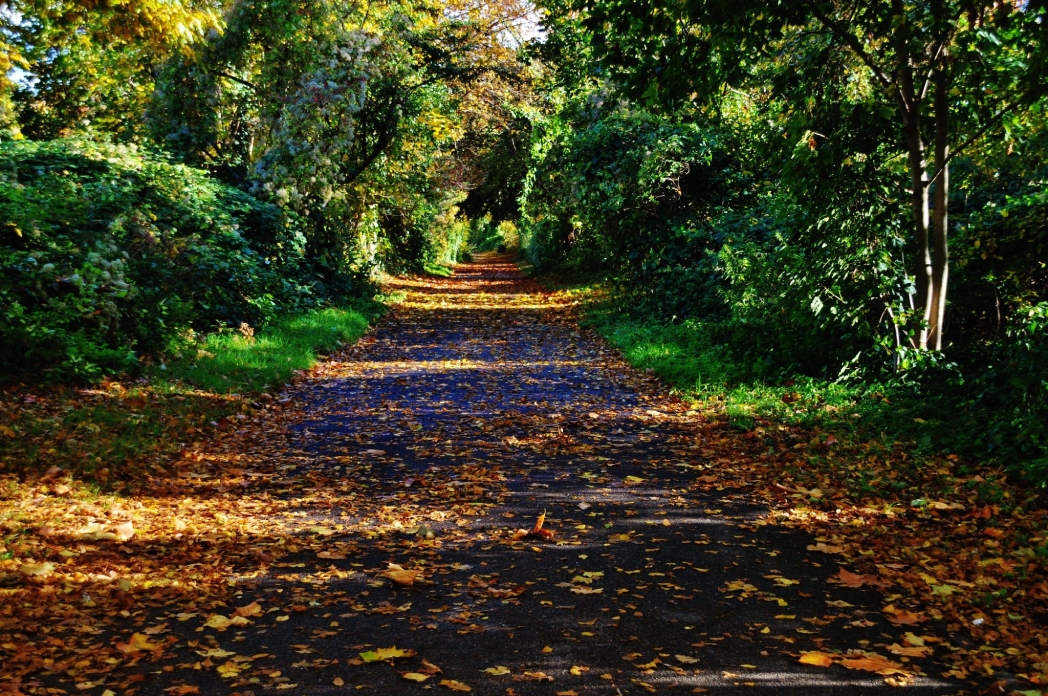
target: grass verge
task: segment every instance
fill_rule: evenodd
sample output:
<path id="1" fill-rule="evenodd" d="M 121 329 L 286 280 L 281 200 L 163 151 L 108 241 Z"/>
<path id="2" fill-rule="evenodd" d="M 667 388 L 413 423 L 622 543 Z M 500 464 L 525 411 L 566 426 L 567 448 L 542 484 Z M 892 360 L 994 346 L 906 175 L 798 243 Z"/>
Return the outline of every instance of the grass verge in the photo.
<path id="1" fill-rule="evenodd" d="M 775 385 L 749 376 L 755 371 L 737 363 L 729 350 L 713 341 L 714 332 L 700 322 L 665 324 L 624 314 L 599 286 L 580 285 L 559 288 L 578 299 L 583 323 L 595 329 L 635 367 L 653 373 L 706 416 L 745 436 L 759 455 L 767 459 L 780 458 L 787 451 L 803 455 L 804 467 L 782 471 L 785 475 L 801 477 L 807 485 L 844 491 L 851 498 L 907 505 L 927 499 L 962 494 L 981 504 L 997 505 L 1004 511 L 1029 503 L 1028 496 L 1039 497 L 1039 491 L 1030 488 L 1017 497 L 1000 462 L 970 457 L 962 449 L 951 450 L 951 424 L 934 416 L 942 412 L 943 404 L 883 383 L 869 382 L 847 384 L 799 375 Z"/>
<path id="2" fill-rule="evenodd" d="M 384 307 L 375 301 L 350 308 L 325 308 L 280 320 L 252 335 L 227 330 L 186 342 L 171 360 L 149 367 L 140 380 L 108 380 L 92 388 L 8 386 L 0 395 L 0 471 L 32 477 L 56 467 L 103 488 L 121 488 L 162 472 L 171 456 L 197 442 L 235 428 L 237 423 L 273 406 L 269 393 L 293 378 L 296 373 L 310 368 L 319 357 L 359 338 Z"/>

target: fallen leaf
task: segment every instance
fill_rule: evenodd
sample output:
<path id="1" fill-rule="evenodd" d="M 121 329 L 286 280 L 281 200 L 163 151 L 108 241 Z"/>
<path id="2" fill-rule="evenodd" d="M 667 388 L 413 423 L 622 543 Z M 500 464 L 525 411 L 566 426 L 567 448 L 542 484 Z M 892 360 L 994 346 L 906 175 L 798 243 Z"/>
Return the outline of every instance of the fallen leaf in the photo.
<path id="1" fill-rule="evenodd" d="M 886 659 L 880 656 L 871 654 L 866 654 L 855 657 L 846 657 L 841 660 L 841 664 L 847 668 L 852 669 L 873 672 L 885 676 L 896 674 L 908 674 L 902 668 L 901 664 Z"/>
<path id="2" fill-rule="evenodd" d="M 833 576 L 840 583 L 848 587 L 857 588 L 863 586 L 866 580 L 866 576 L 853 573 L 841 567 L 837 576 Z"/>
<path id="3" fill-rule="evenodd" d="M 523 675 L 526 678 L 538 681 L 547 681 L 552 682 L 553 678 L 545 673 L 540 671 L 536 671 L 532 672 L 524 672 Z"/>
<path id="4" fill-rule="evenodd" d="M 925 619 L 923 615 L 906 610 L 896 610 L 892 612 L 885 612 L 890 614 L 887 621 L 899 625 L 914 625 L 923 622 Z"/>
<path id="5" fill-rule="evenodd" d="M 42 563 L 24 563 L 20 565 L 19 572 L 25 575 L 35 577 L 47 577 L 51 575 L 56 567 L 54 563 L 50 562 L 44 562 Z"/>
<path id="6" fill-rule="evenodd" d="M 410 649 L 400 649 L 395 647 L 382 648 L 372 651 L 368 651 L 359 653 L 360 658 L 366 663 L 385 661 L 403 657 L 411 657 L 415 655 L 417 651 Z"/>
<path id="7" fill-rule="evenodd" d="M 431 675 L 424 674 L 416 672 L 404 672 L 400 674 L 404 679 L 417 682 L 421 682 L 425 681 L 430 678 Z"/>
<path id="8" fill-rule="evenodd" d="M 131 638 L 127 643 L 116 642 L 116 648 L 123 653 L 130 653 L 146 651 L 152 651 L 161 646 L 160 644 L 150 642 L 148 636 L 142 633 L 134 633 Z"/>
<path id="9" fill-rule="evenodd" d="M 421 659 L 422 666 L 416 671 L 429 675 L 434 675 L 440 673 L 442 671 L 439 667 L 425 659 Z"/>
<path id="10" fill-rule="evenodd" d="M 389 563 L 386 571 L 380 574 L 381 577 L 386 577 L 392 580 L 395 584 L 406 587 L 411 587 L 418 578 L 422 575 L 421 571 L 415 570 L 408 570 L 397 564 Z"/>
<path id="11" fill-rule="evenodd" d="M 497 666 L 484 669 L 483 671 L 495 676 L 510 674 L 511 670 L 504 666 Z"/>
<path id="12" fill-rule="evenodd" d="M 810 652 L 803 652 L 799 660 L 800 663 L 810 665 L 822 667 L 828 667 L 833 664 L 836 656 L 832 654 L 815 651 Z"/>
<path id="13" fill-rule="evenodd" d="M 470 686 L 455 680 L 445 679 L 440 682 L 440 685 L 445 687 L 453 691 L 468 692 L 472 690 Z"/>
<path id="14" fill-rule="evenodd" d="M 257 602 L 253 602 L 249 604 L 238 608 L 234 612 L 236 616 L 249 617 L 261 616 L 263 613 L 261 605 Z"/>
<path id="15" fill-rule="evenodd" d="M 132 538 L 136 531 L 131 520 L 113 527 L 114 535 L 115 540 L 123 542 Z"/>

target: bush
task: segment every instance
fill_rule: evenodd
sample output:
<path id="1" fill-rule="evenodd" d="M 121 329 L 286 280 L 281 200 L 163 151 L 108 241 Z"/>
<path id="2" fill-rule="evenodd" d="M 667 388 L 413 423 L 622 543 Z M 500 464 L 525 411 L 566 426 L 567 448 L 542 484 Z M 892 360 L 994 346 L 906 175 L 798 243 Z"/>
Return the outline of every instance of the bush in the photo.
<path id="1" fill-rule="evenodd" d="M 0 373 L 14 378 L 91 381 L 106 375 L 134 370 L 143 357 L 162 351 L 178 333 L 190 328 L 206 332 L 222 326 L 259 325 L 284 312 L 316 306 L 333 293 L 348 290 L 321 285 L 303 254 L 304 238 L 300 220 L 215 180 L 205 172 L 167 161 L 164 157 L 134 148 L 76 139 L 45 142 L 11 142 L 0 145 Z"/>

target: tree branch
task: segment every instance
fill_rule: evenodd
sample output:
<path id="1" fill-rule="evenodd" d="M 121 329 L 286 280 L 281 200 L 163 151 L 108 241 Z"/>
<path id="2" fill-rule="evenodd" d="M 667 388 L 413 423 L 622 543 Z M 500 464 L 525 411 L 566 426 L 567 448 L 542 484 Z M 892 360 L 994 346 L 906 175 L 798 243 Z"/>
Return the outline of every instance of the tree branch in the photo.
<path id="1" fill-rule="evenodd" d="M 214 75 L 228 79 L 243 85 L 257 92 L 260 91 L 258 87 L 252 83 L 248 81 L 218 70 L 211 71 Z"/>
<path id="2" fill-rule="evenodd" d="M 814 0 L 805 0 L 805 3 L 823 26 L 830 30 L 840 38 L 853 50 L 863 63 L 868 66 L 879 82 L 887 89 L 891 89 L 893 83 L 889 76 L 878 66 L 859 41 L 842 26 L 827 15 L 815 4 Z"/>

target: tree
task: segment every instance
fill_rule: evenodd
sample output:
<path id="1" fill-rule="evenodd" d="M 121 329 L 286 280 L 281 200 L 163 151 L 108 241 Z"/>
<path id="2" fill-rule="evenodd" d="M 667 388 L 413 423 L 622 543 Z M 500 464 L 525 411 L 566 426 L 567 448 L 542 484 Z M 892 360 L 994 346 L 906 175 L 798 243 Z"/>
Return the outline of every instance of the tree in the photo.
<path id="1" fill-rule="evenodd" d="M 795 50 L 806 38 L 819 37 L 851 55 L 861 82 L 878 103 L 895 111 L 894 131 L 884 134 L 905 153 L 909 177 L 908 196 L 915 253 L 909 324 L 911 344 L 920 350 L 942 348 L 949 270 L 949 163 L 988 134 L 1007 131 L 1010 122 L 1022 117 L 1024 108 L 1045 94 L 1046 10 L 1025 3 L 930 0 L 871 3 L 852 0 L 813 0 L 766 2 L 751 0 L 619 0 L 591 4 L 570 0 L 547 5 L 554 17 L 579 17 L 590 33 L 595 56 L 621 83 L 624 93 L 653 107 L 671 108 L 689 100 L 714 102 L 726 88 L 746 88 L 769 62 L 791 71 L 791 62 L 804 57 Z M 805 133 L 812 147 L 834 134 Z"/>
<path id="2" fill-rule="evenodd" d="M 141 130 L 142 111 L 153 89 L 154 71 L 170 56 L 222 26 L 217 0 L 94 0 L 88 3 L 69 0 L 7 0 L 0 4 L 0 35 L 7 44 L 0 44 L 0 66 L 7 75 L 12 61 L 25 71 L 25 84 L 18 86 L 9 79 L 0 86 L 0 96 L 13 94 L 21 130 L 32 139 L 47 139 L 92 129 L 133 139 Z"/>

